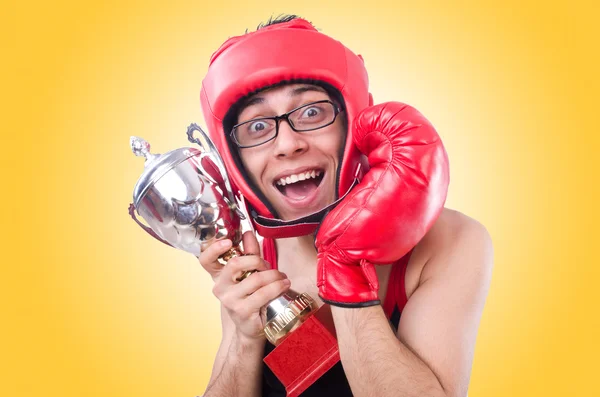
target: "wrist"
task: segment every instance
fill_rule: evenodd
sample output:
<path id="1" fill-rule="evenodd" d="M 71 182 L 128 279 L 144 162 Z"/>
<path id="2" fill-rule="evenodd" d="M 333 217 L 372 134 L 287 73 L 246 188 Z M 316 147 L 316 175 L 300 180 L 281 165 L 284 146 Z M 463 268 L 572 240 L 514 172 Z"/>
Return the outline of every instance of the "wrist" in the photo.
<path id="1" fill-rule="evenodd" d="M 343 329 L 351 329 L 355 328 L 368 327 L 382 319 L 388 321 L 381 305 L 373 305 L 375 306 L 350 308 L 347 307 L 331 306 L 332 316 L 336 325 L 336 329 L 339 325 Z"/>
<path id="2" fill-rule="evenodd" d="M 237 331 L 234 338 L 235 342 L 239 349 L 244 352 L 251 351 L 257 349 L 263 350 L 266 338 L 262 335 L 258 337 L 254 336 L 250 336 L 242 332 Z"/>

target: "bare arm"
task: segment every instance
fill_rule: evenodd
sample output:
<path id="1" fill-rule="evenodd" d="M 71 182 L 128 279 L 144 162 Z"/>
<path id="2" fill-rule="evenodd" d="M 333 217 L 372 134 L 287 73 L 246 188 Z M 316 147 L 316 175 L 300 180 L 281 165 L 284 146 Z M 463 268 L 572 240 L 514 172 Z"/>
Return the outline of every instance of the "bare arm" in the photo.
<path id="1" fill-rule="evenodd" d="M 261 394 L 262 359 L 264 351 L 264 341 L 249 339 L 235 333 L 235 326 L 222 306 L 223 336 L 204 397 L 227 397 L 240 396 L 257 397 Z"/>
<path id="2" fill-rule="evenodd" d="M 457 213 L 450 213 L 430 231 L 423 242 L 433 252 L 422 271 L 419 284 L 403 310 L 397 335 L 394 334 L 380 306 L 356 309 L 333 307 L 332 311 L 337 330 L 342 362 L 351 387 L 355 396 L 466 396 L 468 387 L 477 331 L 491 277 L 492 261 L 492 250 L 489 236 L 481 225 Z"/>
<path id="3" fill-rule="evenodd" d="M 227 251 L 230 246 L 211 245 L 200 257 L 200 263 L 212 275 L 214 282 L 213 293 L 221 303 L 221 315 L 223 336 L 204 397 L 235 397 L 239 396 L 258 397 L 261 393 L 262 359 L 266 340 L 263 332 L 264 318 L 261 309 L 269 302 L 287 290 L 290 284 L 285 275 L 277 270 L 270 269 L 261 257 L 258 243 L 253 233 L 245 233 L 244 238 L 245 256 L 233 258 L 224 267 L 216 261 L 219 255 Z M 251 275 L 240 282 L 236 280 L 243 271 L 253 269 L 260 271 Z"/>

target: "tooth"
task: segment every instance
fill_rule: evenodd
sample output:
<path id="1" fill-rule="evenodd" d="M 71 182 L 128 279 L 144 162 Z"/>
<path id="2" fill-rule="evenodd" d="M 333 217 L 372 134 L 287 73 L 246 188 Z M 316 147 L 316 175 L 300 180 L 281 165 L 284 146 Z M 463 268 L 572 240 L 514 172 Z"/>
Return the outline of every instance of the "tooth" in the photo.
<path id="1" fill-rule="evenodd" d="M 306 174 L 299 174 L 298 179 L 301 180 L 301 181 L 306 179 Z"/>
<path id="2" fill-rule="evenodd" d="M 320 176 L 321 172 L 322 171 L 316 171 L 316 176 Z"/>
<path id="3" fill-rule="evenodd" d="M 285 178 L 286 184 L 291 184 L 292 182 L 291 178 L 289 177 L 287 177 Z"/>
<path id="4" fill-rule="evenodd" d="M 283 186 L 287 185 L 286 184 L 286 182 L 284 178 L 282 178 L 279 180 L 279 184 Z"/>
<path id="5" fill-rule="evenodd" d="M 311 173 L 309 172 L 304 173 L 306 174 L 302 174 L 304 177 L 304 179 L 309 179 L 311 177 Z"/>
<path id="6" fill-rule="evenodd" d="M 298 181 L 298 176 L 296 175 L 292 175 L 291 178 L 292 183 L 294 183 Z"/>
<path id="7" fill-rule="evenodd" d="M 316 177 L 316 174 L 314 169 L 311 173 L 311 177 L 314 178 Z"/>

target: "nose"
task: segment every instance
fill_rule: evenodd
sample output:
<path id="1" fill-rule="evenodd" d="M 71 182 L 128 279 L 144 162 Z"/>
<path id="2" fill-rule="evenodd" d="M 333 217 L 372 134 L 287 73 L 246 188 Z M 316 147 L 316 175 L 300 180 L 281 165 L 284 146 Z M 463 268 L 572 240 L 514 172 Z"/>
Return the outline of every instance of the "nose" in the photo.
<path id="1" fill-rule="evenodd" d="M 275 140 L 275 150 L 274 155 L 279 158 L 287 157 L 299 154 L 305 152 L 308 147 L 305 137 L 301 134 L 294 131 L 286 120 L 280 120 L 278 134 Z"/>

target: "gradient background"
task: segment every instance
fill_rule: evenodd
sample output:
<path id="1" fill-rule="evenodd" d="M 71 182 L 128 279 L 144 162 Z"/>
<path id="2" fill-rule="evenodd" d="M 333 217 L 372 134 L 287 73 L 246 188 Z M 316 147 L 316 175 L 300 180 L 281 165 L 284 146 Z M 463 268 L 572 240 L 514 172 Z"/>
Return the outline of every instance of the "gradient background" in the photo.
<path id="1" fill-rule="evenodd" d="M 198 92 L 212 52 L 229 36 L 237 35 L 280 12 L 300 14 L 365 58 L 376 102 L 399 100 L 415 105 L 436 125 L 447 147 L 451 163 L 451 183 L 447 205 L 483 222 L 491 234 L 495 248 L 494 277 L 478 335 L 469 396 L 599 396 L 598 365 L 600 328 L 597 242 L 598 165 L 599 14 L 596 2 L 503 1 L 492 4 L 465 2 L 368 1 L 351 5 L 337 1 L 264 1 L 250 6 L 247 2 L 111 1 L 90 5 L 80 2 L 9 2 L 1 8 L 2 154 L 0 317 L 0 396 L 198 396 L 204 391 L 220 338 L 218 304 L 211 292 L 211 281 L 193 257 L 152 240 L 128 218 L 127 207 L 144 163 L 129 150 L 129 135 L 146 137 L 158 154 L 187 144 L 185 129 L 192 121 L 203 125 Z"/>

